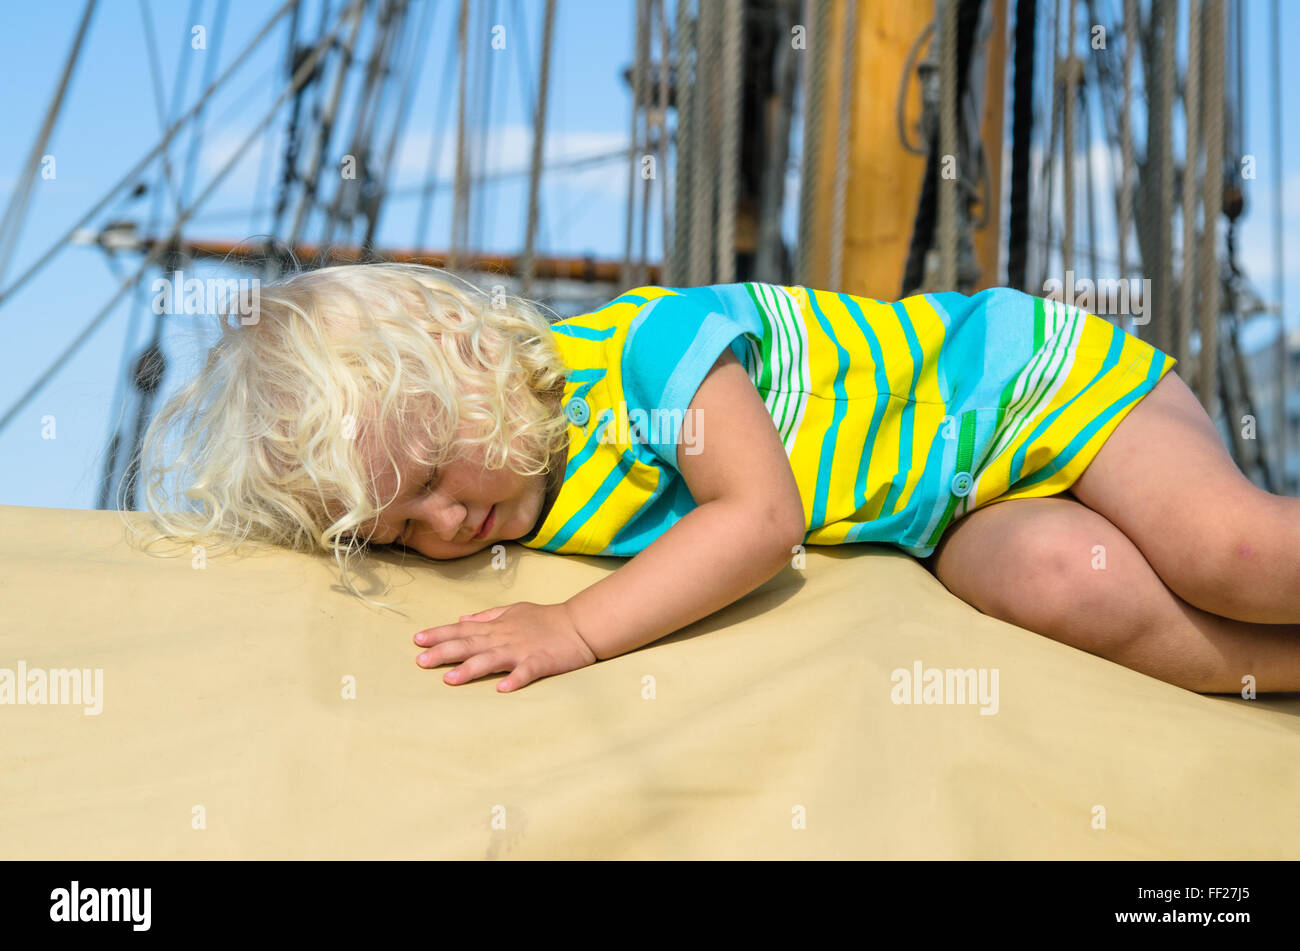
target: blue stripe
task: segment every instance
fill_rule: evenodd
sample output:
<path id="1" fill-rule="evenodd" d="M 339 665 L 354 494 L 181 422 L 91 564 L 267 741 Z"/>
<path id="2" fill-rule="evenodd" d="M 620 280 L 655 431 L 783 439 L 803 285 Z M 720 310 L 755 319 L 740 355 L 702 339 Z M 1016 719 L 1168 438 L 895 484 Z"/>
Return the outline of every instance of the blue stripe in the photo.
<path id="1" fill-rule="evenodd" d="M 601 311 L 614 306 L 627 303 L 633 303 L 639 306 L 646 304 L 651 298 L 641 295 L 626 293 L 600 308 Z M 655 298 L 656 300 L 663 298 Z"/>
<path id="2" fill-rule="evenodd" d="M 1034 475 L 1025 485 L 1032 485 L 1050 476 L 1065 465 L 1123 408 L 1147 393 L 1157 382 L 1164 363 L 1164 354 L 1158 350 L 1152 357 L 1145 378 L 1122 398 L 1117 400 L 1095 418 L 1090 424 L 1071 440 L 1053 463 Z M 1013 484 L 1013 488 L 1021 488 Z"/>
<path id="3" fill-rule="evenodd" d="M 899 319 L 912 360 L 912 377 L 908 390 L 907 403 L 900 416 L 900 433 L 898 449 L 898 471 L 902 474 L 912 469 L 912 445 L 915 410 L 915 391 L 924 358 L 915 329 L 905 308 L 896 302 L 890 305 Z M 882 508 L 881 514 L 896 512 L 897 501 L 905 490 L 905 480 L 894 482 Z M 860 473 L 860 477 L 864 477 L 866 473 Z"/>
<path id="4" fill-rule="evenodd" d="M 828 339 L 835 343 L 837 351 L 837 370 L 834 387 L 837 398 L 831 423 L 823 437 L 818 464 L 818 475 L 810 520 L 812 528 L 821 527 L 824 522 L 831 475 L 831 470 L 840 424 L 846 414 L 847 398 L 845 384 L 848 368 L 848 351 L 839 343 L 832 326 L 819 307 L 813 294 L 809 291 L 806 295 L 812 310 Z"/>
<path id="5" fill-rule="evenodd" d="M 563 323 L 552 324 L 552 331 L 572 337 L 593 341 L 603 341 L 608 339 L 616 333 L 618 327 L 600 328 L 591 328 Z"/>
<path id="6" fill-rule="evenodd" d="M 837 295 L 845 304 L 846 310 L 854 321 L 868 344 L 874 364 L 874 380 L 876 392 L 876 405 L 858 466 L 854 495 L 855 512 L 861 512 L 866 504 L 866 481 L 881 422 L 890 398 L 888 381 L 882 349 L 874 330 L 866 319 L 861 310 L 851 298 L 845 299 L 843 295 Z"/>
<path id="7" fill-rule="evenodd" d="M 594 385 L 606 376 L 606 369 L 598 367 L 589 369 L 577 370 L 568 375 L 569 381 L 586 381 L 574 391 L 573 398 L 585 398 Z"/>
<path id="8" fill-rule="evenodd" d="M 1125 341 L 1120 335 L 1122 331 L 1114 326 L 1111 343 L 1102 367 L 1086 387 L 1040 422 L 1012 457 L 1008 480 L 1009 485 L 1014 486 L 1018 482 L 1028 448 L 1069 406 L 1087 394 L 1117 365 Z M 1097 417 L 1082 433 L 1087 435 L 1083 444 L 1079 443 L 1080 436 L 1076 435 L 1053 461 L 1038 471 L 1025 485 L 1031 485 L 1048 478 L 1063 467 L 1094 432 L 1102 425 L 1101 417 Z M 1106 417 L 1113 414 L 1114 406 Z"/>
<path id="9" fill-rule="evenodd" d="M 630 452 L 625 450 L 621 455 L 618 465 L 609 473 L 591 497 L 565 524 L 556 534 L 548 547 L 562 548 L 573 536 L 596 512 L 633 468 L 634 460 Z M 602 421 L 607 423 L 608 417 L 602 416 Z M 594 444 L 589 441 L 588 448 Z M 583 447 L 585 454 L 588 447 Z"/>

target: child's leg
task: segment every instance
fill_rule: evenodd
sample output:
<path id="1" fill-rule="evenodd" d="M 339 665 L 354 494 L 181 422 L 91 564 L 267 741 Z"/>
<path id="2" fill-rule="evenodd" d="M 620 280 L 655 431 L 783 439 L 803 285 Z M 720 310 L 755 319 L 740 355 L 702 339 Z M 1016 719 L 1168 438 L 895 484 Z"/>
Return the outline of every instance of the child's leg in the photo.
<path id="1" fill-rule="evenodd" d="M 1214 425 L 1183 381 L 1170 371 L 1123 419 L 1070 491 L 1079 501 L 1107 518 L 1136 545 L 1162 580 L 1182 599 L 1212 614 L 1263 624 L 1300 623 L 1300 499 L 1272 495 L 1251 483 L 1232 461 Z"/>
<path id="2" fill-rule="evenodd" d="M 1108 520 L 1065 495 L 1006 501 L 983 507 L 951 524 L 926 564 L 949 590 L 983 612 L 1189 690 L 1240 693 L 1243 676 L 1252 675 L 1259 691 L 1300 690 L 1300 625 L 1262 625 L 1218 617 L 1190 605 L 1167 588 L 1134 544 Z"/>

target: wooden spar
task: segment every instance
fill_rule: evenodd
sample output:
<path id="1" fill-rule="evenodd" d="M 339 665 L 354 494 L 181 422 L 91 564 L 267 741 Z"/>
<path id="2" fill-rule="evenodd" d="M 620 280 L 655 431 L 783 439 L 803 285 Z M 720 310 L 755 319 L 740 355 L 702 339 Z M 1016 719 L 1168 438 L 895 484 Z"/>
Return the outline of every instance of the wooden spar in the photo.
<path id="1" fill-rule="evenodd" d="M 912 138 L 921 114 L 920 85 L 915 74 L 902 76 L 909 51 L 935 14 L 931 3 L 858 3 L 857 40 L 852 95 L 847 214 L 843 244 L 842 291 L 880 299 L 895 299 L 905 267 L 926 166 L 926 155 L 909 152 L 899 140 L 896 117 L 899 83 L 907 81 L 903 107 L 903 124 Z M 1007 0 L 992 0 L 992 28 L 985 63 L 981 137 L 988 167 L 986 224 L 972 233 L 979 273 L 976 288 L 999 285 L 1001 170 L 1007 36 Z M 809 55 L 826 55 L 826 117 L 819 139 L 815 192 L 804 199 L 813 201 L 814 236 L 809 284 L 820 287 L 827 283 L 835 173 L 836 116 L 841 88 L 840 49 L 845 0 L 832 0 L 829 22 L 821 37 L 810 37 Z M 917 58 L 924 59 L 924 46 Z"/>
<path id="2" fill-rule="evenodd" d="M 296 259 L 324 266 L 376 260 L 403 263 L 415 263 L 448 269 L 452 253 L 435 251 L 384 250 L 376 255 L 364 254 L 360 247 L 330 246 L 326 252 L 317 244 L 300 244 L 292 249 Z M 558 257 L 536 256 L 534 260 L 534 277 L 541 279 L 557 279 L 583 282 L 619 284 L 622 261 L 589 257 Z M 179 243 L 178 252 L 196 259 L 221 259 L 232 263 L 259 266 L 272 254 L 264 245 L 249 241 L 239 243 L 185 240 Z M 522 277 L 523 254 L 461 254 L 460 270 L 517 277 Z M 660 264 L 649 262 L 648 284 L 656 284 L 660 278 Z M 144 238 L 143 249 L 147 253 L 163 242 L 162 238 Z"/>

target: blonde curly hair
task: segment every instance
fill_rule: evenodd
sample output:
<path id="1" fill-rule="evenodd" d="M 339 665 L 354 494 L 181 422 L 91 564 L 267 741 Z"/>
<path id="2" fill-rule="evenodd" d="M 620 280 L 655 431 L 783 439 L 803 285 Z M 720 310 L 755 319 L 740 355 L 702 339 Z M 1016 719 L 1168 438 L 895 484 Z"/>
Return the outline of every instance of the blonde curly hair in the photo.
<path id="1" fill-rule="evenodd" d="M 203 367 L 153 418 L 143 439 L 140 461 L 145 503 L 158 533 L 149 534 L 127 523 L 146 551 L 159 539 L 212 544 L 219 550 L 251 541 L 335 555 L 345 589 L 368 602 L 349 577 L 352 560 L 370 542 L 356 531 L 372 520 L 401 492 L 401 461 L 431 468 L 454 460 L 470 446 L 481 447 L 489 469 L 509 468 L 523 476 L 546 474 L 552 455 L 566 445 L 566 421 L 557 404 L 567 370 L 551 338 L 548 319 L 533 303 L 501 293 L 489 294 L 437 268 L 378 262 L 304 271 L 261 289 L 253 312 L 234 324 L 225 319 Z M 399 475 L 394 497 L 379 499 L 363 460 L 377 447 Z M 175 473 L 175 500 L 162 484 L 169 473 Z M 165 463 L 164 453 L 176 441 L 176 460 Z"/>

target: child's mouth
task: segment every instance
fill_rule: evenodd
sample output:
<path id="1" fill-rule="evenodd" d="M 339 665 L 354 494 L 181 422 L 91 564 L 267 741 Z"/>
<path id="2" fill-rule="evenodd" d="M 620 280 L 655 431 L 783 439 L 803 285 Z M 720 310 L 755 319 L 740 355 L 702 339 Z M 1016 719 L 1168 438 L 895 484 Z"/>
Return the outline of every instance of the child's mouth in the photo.
<path id="1" fill-rule="evenodd" d="M 478 533 L 474 535 L 472 540 L 480 540 L 485 537 L 488 532 L 491 528 L 493 523 L 495 504 L 490 508 Z"/>

